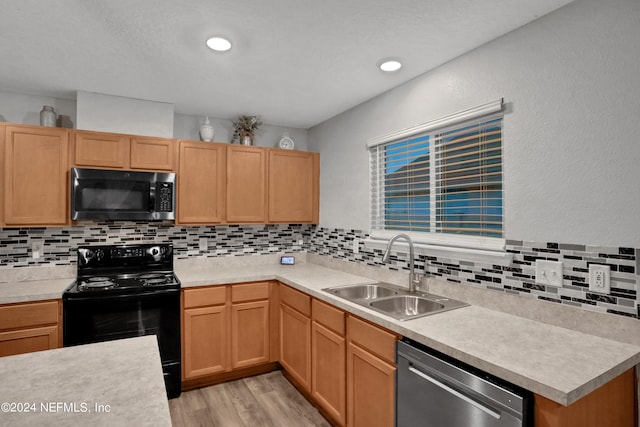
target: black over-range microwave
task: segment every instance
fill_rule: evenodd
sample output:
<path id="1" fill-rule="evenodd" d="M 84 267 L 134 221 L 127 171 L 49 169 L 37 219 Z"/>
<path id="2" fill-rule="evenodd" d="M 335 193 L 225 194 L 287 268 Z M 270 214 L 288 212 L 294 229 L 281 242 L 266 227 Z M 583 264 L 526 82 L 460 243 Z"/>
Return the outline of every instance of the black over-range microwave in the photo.
<path id="1" fill-rule="evenodd" d="M 175 220 L 175 173 L 164 173 L 97 169 L 71 168 L 71 215 L 73 220 Z"/>

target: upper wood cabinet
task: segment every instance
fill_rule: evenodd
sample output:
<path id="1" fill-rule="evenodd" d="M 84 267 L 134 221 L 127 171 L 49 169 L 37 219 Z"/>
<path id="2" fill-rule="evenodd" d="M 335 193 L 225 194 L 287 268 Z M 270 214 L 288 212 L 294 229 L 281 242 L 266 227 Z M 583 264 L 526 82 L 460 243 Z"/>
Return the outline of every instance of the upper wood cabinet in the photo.
<path id="1" fill-rule="evenodd" d="M 175 171 L 176 153 L 175 140 L 167 138 L 135 136 L 130 135 L 88 131 L 75 131 L 73 141 L 73 165 L 81 167 L 89 167 L 123 169 L 162 171 Z"/>
<path id="2" fill-rule="evenodd" d="M 74 145 L 73 162 L 76 166 L 85 167 L 127 168 L 129 159 L 129 138 L 127 135 L 115 134 L 108 134 L 96 132 L 84 131 L 76 131 L 74 134 Z"/>
<path id="3" fill-rule="evenodd" d="M 166 171 L 173 171 L 175 167 L 175 140 L 171 139 L 151 137 L 131 136 L 131 169 L 161 170 Z"/>
<path id="4" fill-rule="evenodd" d="M 268 222 L 281 223 L 318 223 L 319 217 L 319 153 L 272 149 L 269 152 L 268 175 Z"/>
<path id="5" fill-rule="evenodd" d="M 226 153 L 227 145 L 217 143 L 186 141 L 179 141 L 179 159 L 177 201 L 177 214 L 176 223 L 183 224 L 207 224 L 220 223 L 224 221 Z"/>
<path id="6" fill-rule="evenodd" d="M 226 221 L 232 223 L 266 223 L 266 188 L 267 152 L 264 148 L 244 146 L 235 146 L 229 145 L 227 149 L 227 176 Z"/>
<path id="7" fill-rule="evenodd" d="M 4 223 L 8 226 L 51 225 L 58 226 L 68 224 L 68 182 L 67 178 L 68 166 L 69 131 L 64 129 L 22 125 L 6 125 L 2 151 L 4 155 L 3 197 L 4 205 Z"/>

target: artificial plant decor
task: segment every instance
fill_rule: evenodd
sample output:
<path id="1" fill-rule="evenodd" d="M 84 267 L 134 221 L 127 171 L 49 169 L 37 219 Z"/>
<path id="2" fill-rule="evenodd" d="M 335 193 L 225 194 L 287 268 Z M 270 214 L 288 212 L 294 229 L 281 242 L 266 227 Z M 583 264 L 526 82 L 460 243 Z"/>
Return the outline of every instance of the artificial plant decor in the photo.
<path id="1" fill-rule="evenodd" d="M 237 138 L 240 143 L 244 143 L 245 137 L 249 137 L 250 141 L 253 141 L 254 134 L 258 127 L 262 125 L 263 123 L 258 116 L 251 116 L 243 115 L 238 118 L 238 120 L 233 122 L 234 126 L 234 133 L 232 139 L 232 144 Z"/>

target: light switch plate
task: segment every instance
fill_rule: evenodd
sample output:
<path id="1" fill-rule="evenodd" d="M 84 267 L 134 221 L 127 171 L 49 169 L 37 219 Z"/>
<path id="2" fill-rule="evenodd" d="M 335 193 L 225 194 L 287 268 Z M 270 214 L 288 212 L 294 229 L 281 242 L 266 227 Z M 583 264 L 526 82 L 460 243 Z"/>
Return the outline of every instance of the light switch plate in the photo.
<path id="1" fill-rule="evenodd" d="M 536 260 L 536 283 L 549 286 L 562 287 L 563 279 L 563 263 L 558 261 Z"/>

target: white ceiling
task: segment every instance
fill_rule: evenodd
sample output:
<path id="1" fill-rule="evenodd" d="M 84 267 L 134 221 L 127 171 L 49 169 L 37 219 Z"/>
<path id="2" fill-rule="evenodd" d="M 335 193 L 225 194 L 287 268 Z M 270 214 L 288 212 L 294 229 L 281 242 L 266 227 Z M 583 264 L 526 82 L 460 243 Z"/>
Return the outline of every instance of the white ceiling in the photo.
<path id="1" fill-rule="evenodd" d="M 233 119 L 242 114 L 259 114 L 266 123 L 301 128 L 308 128 L 367 100 L 573 1 L 567 0 L 277 0 L 269 1 L 247 0 L 0 0 L 0 91 L 5 91 L 74 99 L 77 90 L 172 103 L 177 113 Z M 210 35 L 227 35 L 234 44 L 231 51 L 222 54 L 209 51 L 204 42 Z M 387 75 L 377 69 L 376 64 L 384 57 L 399 57 L 405 65 L 399 72 Z"/>

